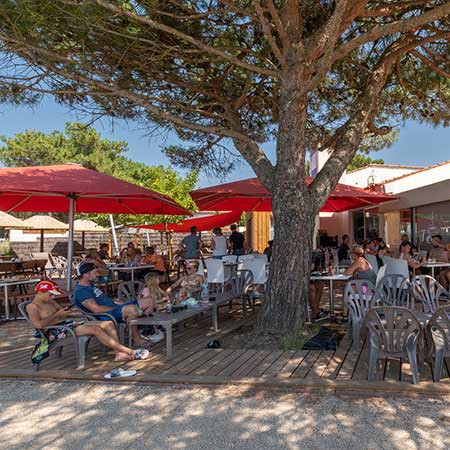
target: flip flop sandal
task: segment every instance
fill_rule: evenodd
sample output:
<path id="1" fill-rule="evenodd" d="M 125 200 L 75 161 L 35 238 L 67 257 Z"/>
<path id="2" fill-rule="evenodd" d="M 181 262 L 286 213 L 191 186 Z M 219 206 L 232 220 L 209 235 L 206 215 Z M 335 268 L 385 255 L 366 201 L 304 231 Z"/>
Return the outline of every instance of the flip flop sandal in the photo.
<path id="1" fill-rule="evenodd" d="M 112 370 L 110 373 L 105 374 L 104 378 L 109 379 L 115 378 L 128 377 L 136 375 L 136 370 L 124 370 L 120 368 Z"/>
<path id="2" fill-rule="evenodd" d="M 148 358 L 150 354 L 150 353 L 147 349 L 141 348 L 137 350 L 136 351 L 134 355 L 134 360 L 144 360 Z"/>

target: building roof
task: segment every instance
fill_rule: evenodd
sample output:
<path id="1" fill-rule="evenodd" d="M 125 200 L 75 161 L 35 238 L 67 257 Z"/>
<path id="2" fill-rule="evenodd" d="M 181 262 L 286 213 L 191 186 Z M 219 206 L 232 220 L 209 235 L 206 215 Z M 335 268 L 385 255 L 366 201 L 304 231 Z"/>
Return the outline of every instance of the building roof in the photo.
<path id="1" fill-rule="evenodd" d="M 349 174 L 369 168 L 379 168 L 398 169 L 409 169 L 415 171 L 423 169 L 423 167 L 421 166 L 410 166 L 404 165 L 384 164 L 369 164 L 367 165 L 350 171 L 346 173 Z"/>
<path id="2" fill-rule="evenodd" d="M 387 180 L 386 180 L 379 184 L 383 185 L 402 179 L 411 176 L 439 167 L 449 164 L 450 164 L 450 160 L 447 160 L 437 164 L 425 167 L 420 168 L 417 170 L 413 172 L 409 173 Z"/>

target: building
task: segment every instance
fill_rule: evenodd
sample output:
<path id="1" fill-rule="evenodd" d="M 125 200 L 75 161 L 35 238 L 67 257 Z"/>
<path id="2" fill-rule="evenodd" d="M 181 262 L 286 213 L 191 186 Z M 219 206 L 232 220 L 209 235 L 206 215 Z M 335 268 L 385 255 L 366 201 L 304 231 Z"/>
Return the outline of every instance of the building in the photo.
<path id="1" fill-rule="evenodd" d="M 344 174 L 340 179 L 341 183 L 363 188 L 374 187 L 399 198 L 396 200 L 383 204 L 378 207 L 339 213 L 320 213 L 319 230 L 321 234 L 340 239 L 345 234 L 349 234 L 353 242 L 360 242 L 380 235 L 394 249 L 398 247 L 402 234 L 407 234 L 410 240 L 423 249 L 429 249 L 432 234 L 440 234 L 450 247 L 450 160 L 428 167 L 421 167 L 398 165 L 383 165 L 373 164 Z M 253 248 L 260 250 L 271 235 L 271 222 L 269 213 L 252 213 L 248 223 L 251 227 L 249 241 Z M 324 164 L 320 162 L 315 164 L 319 167 Z"/>
<path id="2" fill-rule="evenodd" d="M 395 248 L 399 244 L 401 235 L 406 234 L 418 246 L 425 249 L 430 245 L 431 235 L 436 234 L 441 234 L 447 244 L 450 244 L 450 161 L 447 161 L 428 167 L 417 167 L 386 165 L 372 165 L 344 174 L 340 181 L 343 183 L 363 188 L 374 187 L 399 198 L 381 205 L 377 208 L 329 215 L 321 218 L 320 229 L 330 235 L 341 235 L 347 233 L 357 242 L 377 235 L 383 237 L 390 246 Z"/>

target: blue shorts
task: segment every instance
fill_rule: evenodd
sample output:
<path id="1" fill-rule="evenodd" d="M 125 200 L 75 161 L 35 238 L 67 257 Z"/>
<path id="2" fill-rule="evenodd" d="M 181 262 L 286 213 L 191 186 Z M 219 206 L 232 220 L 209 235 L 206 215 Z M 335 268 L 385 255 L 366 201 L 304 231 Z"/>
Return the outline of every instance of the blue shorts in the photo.
<path id="1" fill-rule="evenodd" d="M 138 305 L 137 299 L 133 301 L 129 302 L 119 305 L 115 308 L 109 311 L 108 310 L 108 314 L 112 315 L 117 322 L 119 323 L 123 323 L 124 321 L 122 314 L 122 311 L 125 306 L 130 305 Z M 108 316 L 99 316 L 98 319 L 104 321 L 111 320 Z"/>

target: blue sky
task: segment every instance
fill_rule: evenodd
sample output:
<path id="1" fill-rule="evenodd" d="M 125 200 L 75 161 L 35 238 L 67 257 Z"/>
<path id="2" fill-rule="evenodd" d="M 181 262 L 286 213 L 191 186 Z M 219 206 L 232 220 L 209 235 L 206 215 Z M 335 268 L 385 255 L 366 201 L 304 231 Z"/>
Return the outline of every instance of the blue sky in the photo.
<path id="1" fill-rule="evenodd" d="M 374 153 L 372 157 L 383 158 L 386 163 L 423 166 L 431 165 L 450 159 L 450 128 L 436 127 L 410 122 L 401 129 L 399 140 L 391 148 Z M 66 122 L 71 121 L 83 120 L 65 107 L 57 104 L 50 99 L 47 99 L 33 109 L 26 107 L 15 107 L 3 105 L 0 111 L 0 135 L 12 136 L 27 129 L 34 129 L 49 133 L 54 130 L 63 130 Z M 105 138 L 128 141 L 129 147 L 128 156 L 132 159 L 151 165 L 170 165 L 161 150 L 161 146 L 173 143 L 174 139 L 172 135 L 147 137 L 145 131 L 139 124 L 120 121 L 115 121 L 113 125 L 107 119 L 94 125 Z M 236 180 L 254 176 L 252 171 L 246 163 L 242 163 L 234 172 L 227 177 L 228 181 Z M 220 181 L 214 178 L 209 178 L 202 174 L 199 181 L 200 186 L 215 184 Z M 274 145 L 268 144 L 263 147 L 272 159 L 274 155 Z"/>

